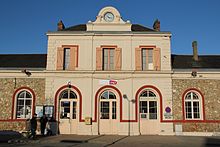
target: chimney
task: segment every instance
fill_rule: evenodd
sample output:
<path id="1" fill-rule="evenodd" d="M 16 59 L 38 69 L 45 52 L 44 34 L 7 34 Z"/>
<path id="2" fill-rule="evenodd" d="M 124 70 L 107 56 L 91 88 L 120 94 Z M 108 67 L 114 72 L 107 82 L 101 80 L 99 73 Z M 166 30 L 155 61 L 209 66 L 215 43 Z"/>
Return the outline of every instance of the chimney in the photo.
<path id="1" fill-rule="evenodd" d="M 153 27 L 154 30 L 156 31 L 160 31 L 160 22 L 157 18 L 154 22 Z"/>
<path id="2" fill-rule="evenodd" d="M 198 61 L 198 54 L 197 41 L 193 41 L 192 43 L 193 51 L 193 57 L 194 61 Z"/>
<path id="3" fill-rule="evenodd" d="M 60 20 L 57 25 L 57 30 L 60 31 L 64 29 L 65 29 L 65 27 L 62 21 L 63 20 Z"/>

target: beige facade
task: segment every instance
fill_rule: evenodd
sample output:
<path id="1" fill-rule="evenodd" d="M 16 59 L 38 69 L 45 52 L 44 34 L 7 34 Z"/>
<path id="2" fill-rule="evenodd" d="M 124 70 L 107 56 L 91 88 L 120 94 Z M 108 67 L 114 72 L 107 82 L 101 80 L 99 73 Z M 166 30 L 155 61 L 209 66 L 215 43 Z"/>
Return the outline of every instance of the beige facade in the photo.
<path id="1" fill-rule="evenodd" d="M 17 118 L 14 112 L 19 108 L 18 104 L 13 99 L 18 99 L 19 89 L 27 89 L 31 94 L 34 93 L 35 100 L 32 104 L 31 116 L 34 112 L 35 106 L 42 105 L 50 105 L 54 106 L 54 117 L 58 125 L 59 132 L 63 134 L 80 134 L 87 135 L 108 134 L 131 135 L 157 134 L 166 135 L 172 135 L 184 132 L 204 132 L 203 126 L 209 127 L 206 131 L 211 132 L 218 132 L 219 120 L 219 115 L 217 106 L 219 93 L 214 86 L 218 85 L 219 72 L 208 74 L 204 73 L 201 79 L 192 78 L 190 73 L 180 72 L 174 72 L 171 66 L 171 50 L 170 43 L 171 33 L 151 29 L 143 31 L 136 31 L 132 30 L 133 25 L 128 21 L 122 20 L 119 11 L 112 7 L 105 7 L 99 12 L 96 20 L 87 22 L 85 31 L 72 31 L 64 28 L 61 23 L 60 31 L 52 32 L 48 32 L 47 64 L 45 70 L 33 70 L 30 78 L 19 70 L 0 70 L 0 82 L 1 86 L 0 93 L 1 99 L 0 104 L 5 106 L 0 108 L 5 114 L 0 117 L 1 129 L 7 129 L 9 122 L 19 127 L 8 127 L 11 129 L 21 130 L 25 123 L 25 119 Z M 196 88 L 205 93 L 205 102 L 201 101 L 199 104 L 204 106 L 206 114 L 200 112 L 202 118 L 200 120 L 186 121 L 183 115 L 185 106 L 181 96 L 186 90 L 192 88 Z M 198 123 L 200 127 L 196 130 L 191 128 Z M 216 94 L 216 99 L 213 101 L 212 93 Z M 209 126 L 215 124 L 212 130 Z M 212 92 L 210 93 L 207 85 Z M 212 79 L 206 78 L 206 75 Z"/>

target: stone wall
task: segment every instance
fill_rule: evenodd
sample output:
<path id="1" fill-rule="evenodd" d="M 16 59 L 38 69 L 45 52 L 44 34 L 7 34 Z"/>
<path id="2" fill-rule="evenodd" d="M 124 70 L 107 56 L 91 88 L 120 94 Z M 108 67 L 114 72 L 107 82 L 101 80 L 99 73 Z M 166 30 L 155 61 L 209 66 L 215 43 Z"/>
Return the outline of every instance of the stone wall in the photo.
<path id="1" fill-rule="evenodd" d="M 35 94 L 36 98 L 35 105 L 43 105 L 45 102 L 45 79 L 43 78 L 0 78 L 0 113 L 1 111 L 0 120 L 0 130 L 4 130 L 6 129 L 13 130 L 11 129 L 16 130 L 20 129 L 24 127 L 24 122 L 20 121 L 12 121 L 10 120 L 14 119 L 16 118 L 12 118 L 12 108 L 13 95 L 16 90 L 21 87 L 27 87 L 33 90 Z"/>
<path id="2" fill-rule="evenodd" d="M 191 132 L 192 131 L 197 131 L 201 132 L 208 131 L 220 131 L 219 129 L 219 125 L 220 123 L 210 123 L 206 120 L 220 120 L 220 108 L 219 110 L 220 102 L 220 80 L 202 79 L 174 79 L 172 80 L 173 98 L 173 119 L 176 120 L 183 120 L 182 105 L 182 96 L 185 91 L 190 88 L 195 88 L 199 90 L 203 95 L 204 97 L 205 117 L 204 123 L 187 123 L 189 122 L 182 123 L 183 127 L 183 131 Z"/>

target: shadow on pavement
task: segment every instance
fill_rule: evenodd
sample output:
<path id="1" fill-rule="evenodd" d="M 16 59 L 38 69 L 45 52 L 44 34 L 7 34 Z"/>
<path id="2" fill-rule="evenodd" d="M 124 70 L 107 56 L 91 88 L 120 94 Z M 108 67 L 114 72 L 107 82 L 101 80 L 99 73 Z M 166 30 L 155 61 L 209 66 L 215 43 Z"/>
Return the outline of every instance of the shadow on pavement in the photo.
<path id="1" fill-rule="evenodd" d="M 220 138 L 207 138 L 205 142 L 205 146 L 208 147 L 216 147 L 214 146 L 219 147 L 220 147 Z"/>
<path id="2" fill-rule="evenodd" d="M 99 135 L 101 136 L 97 136 L 86 140 L 62 140 L 59 142 L 68 143 L 87 143 L 91 140 L 93 140 L 101 137 L 105 135 Z"/>
<path id="3" fill-rule="evenodd" d="M 7 131 L 0 131 L 0 143 L 5 143 L 9 141 L 9 140 L 22 139 L 23 138 L 22 134 L 18 133 L 20 132 L 5 130 Z"/>

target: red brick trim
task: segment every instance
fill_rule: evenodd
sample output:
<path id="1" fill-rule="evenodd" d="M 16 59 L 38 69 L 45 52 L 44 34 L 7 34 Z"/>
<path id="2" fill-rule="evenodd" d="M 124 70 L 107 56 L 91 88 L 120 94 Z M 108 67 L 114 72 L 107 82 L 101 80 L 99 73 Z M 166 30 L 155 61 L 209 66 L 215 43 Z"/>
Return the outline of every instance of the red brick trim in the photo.
<path id="1" fill-rule="evenodd" d="M 91 121 L 96 122 L 97 122 L 98 117 L 97 119 L 98 107 L 99 97 L 102 92 L 107 89 L 112 89 L 116 91 L 119 97 L 120 109 L 119 107 L 120 111 L 120 122 L 124 122 L 124 120 L 122 120 L 122 95 L 120 91 L 115 87 L 110 85 L 107 85 L 102 87 L 96 92 L 95 97 L 95 110 L 94 114 L 95 112 L 94 116 L 94 120 Z"/>
<path id="2" fill-rule="evenodd" d="M 136 93 L 135 98 L 136 103 L 135 104 L 135 109 L 136 107 L 135 112 L 135 120 L 132 121 L 136 122 L 138 121 L 139 111 L 138 112 L 139 105 L 138 107 L 139 103 L 139 97 L 141 92 L 145 89 L 149 88 L 155 90 L 159 96 L 160 102 L 159 101 L 160 105 L 160 120 L 162 123 L 163 119 L 163 110 L 162 112 L 163 108 L 162 99 L 162 95 L 160 91 L 157 87 L 150 85 L 144 85 L 146 86 L 142 86 L 141 89 L 140 87 Z"/>
<path id="3" fill-rule="evenodd" d="M 182 95 L 182 110 L 183 120 L 186 121 L 201 121 L 206 120 L 205 117 L 205 113 L 204 100 L 204 96 L 201 91 L 195 88 L 190 88 L 186 90 L 185 90 L 183 94 Z M 185 117 L 185 104 L 184 106 L 185 101 L 185 97 L 188 92 L 191 92 L 189 91 L 194 91 L 198 93 L 199 93 L 200 97 L 201 95 L 202 101 L 202 108 L 203 118 L 200 120 L 186 120 Z"/>
<path id="4" fill-rule="evenodd" d="M 58 104 L 59 95 L 62 90 L 63 92 L 63 90 L 68 88 L 69 85 L 65 85 L 61 87 L 57 90 L 57 91 L 55 95 L 54 103 L 54 107 L 55 111 L 53 112 L 55 113 L 54 116 L 55 120 L 57 115 L 57 111 L 58 111 L 58 122 L 59 120 L 59 110 L 57 110 Z M 74 89 L 77 93 L 79 96 L 79 122 L 84 122 L 84 120 L 82 118 L 82 95 L 79 89 L 76 87 L 72 85 L 71 84 L 71 89 Z"/>

